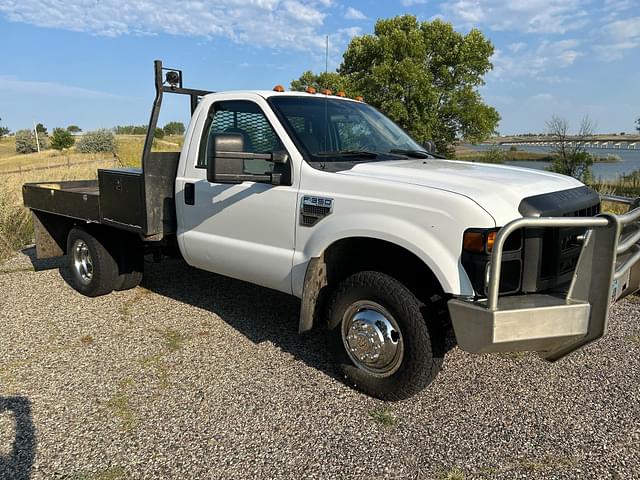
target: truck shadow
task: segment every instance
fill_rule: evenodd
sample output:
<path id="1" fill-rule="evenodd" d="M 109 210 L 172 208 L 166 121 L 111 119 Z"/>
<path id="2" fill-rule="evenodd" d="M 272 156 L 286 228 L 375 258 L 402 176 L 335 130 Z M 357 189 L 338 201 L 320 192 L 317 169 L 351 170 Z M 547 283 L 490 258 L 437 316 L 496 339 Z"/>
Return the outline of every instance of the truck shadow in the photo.
<path id="1" fill-rule="evenodd" d="M 15 437 L 10 451 L 8 455 L 0 454 L 0 478 L 8 480 L 25 480 L 31 478 L 31 472 L 35 457 L 36 445 L 35 426 L 34 428 L 31 412 L 31 403 L 27 398 L 22 396 L 8 397 L 0 397 L 0 415 L 8 412 L 13 418 L 15 422 Z"/>
<path id="2" fill-rule="evenodd" d="M 256 344 L 270 342 L 312 367 L 320 370 L 332 377 L 339 379 L 339 375 L 331 359 L 331 338 L 329 332 L 319 328 L 301 335 L 298 332 L 298 324 L 300 301 L 292 296 L 248 283 L 189 267 L 186 263 L 180 260 L 168 260 L 158 264 L 146 263 L 142 286 L 150 291 L 213 313 L 219 317 L 226 323 Z"/>

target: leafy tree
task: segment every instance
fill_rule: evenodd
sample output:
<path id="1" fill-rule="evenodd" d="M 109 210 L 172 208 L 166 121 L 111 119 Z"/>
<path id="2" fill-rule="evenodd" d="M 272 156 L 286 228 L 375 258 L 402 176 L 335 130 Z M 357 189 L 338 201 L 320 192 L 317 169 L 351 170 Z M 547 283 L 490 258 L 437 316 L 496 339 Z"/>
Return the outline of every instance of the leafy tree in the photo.
<path id="1" fill-rule="evenodd" d="M 163 129 L 165 135 L 183 135 L 185 132 L 185 125 L 181 122 L 173 121 L 166 124 Z"/>
<path id="2" fill-rule="evenodd" d="M 291 89 L 295 91 L 305 91 L 307 87 L 312 87 L 319 93 L 325 89 L 330 89 L 334 94 L 340 91 L 344 91 L 348 96 L 353 96 L 357 95 L 352 86 L 348 77 L 335 72 L 330 72 L 315 74 L 311 71 L 305 71 L 298 79 L 291 81 Z"/>
<path id="3" fill-rule="evenodd" d="M 640 132 L 640 118 L 638 118 L 635 123 L 637 124 L 636 130 L 639 132 Z"/>
<path id="4" fill-rule="evenodd" d="M 41 123 L 38 123 L 36 126 L 36 131 L 38 134 L 42 133 L 46 135 L 47 134 L 48 134 L 47 128 Z"/>
<path id="5" fill-rule="evenodd" d="M 146 134 L 147 130 L 147 125 L 127 125 L 121 126 L 119 125 L 114 128 L 116 135 L 122 135 L 126 134 L 131 135 L 142 135 Z"/>
<path id="6" fill-rule="evenodd" d="M 75 125 L 69 125 L 66 130 L 72 133 L 78 133 L 82 131 L 82 130 L 79 126 Z"/>
<path id="7" fill-rule="evenodd" d="M 588 117 L 583 117 L 578 131 L 575 135 L 571 135 L 569 131 L 569 123 L 566 119 L 558 117 L 554 115 L 546 124 L 548 132 L 557 146 L 555 150 L 555 158 L 548 170 L 574 177 L 584 182 L 588 182 L 592 179 L 591 168 L 593 164 L 593 159 L 589 153 L 585 151 L 585 143 L 592 134 L 593 136 L 594 126 Z"/>
<path id="8" fill-rule="evenodd" d="M 68 129 L 58 128 L 54 128 L 53 133 L 51 139 L 51 147 L 57 150 L 61 150 L 72 147 L 76 141 Z"/>
<path id="9" fill-rule="evenodd" d="M 81 137 L 76 146 L 76 150 L 83 153 L 98 153 L 103 152 L 116 153 L 117 147 L 115 136 L 111 130 L 103 129 L 99 130 L 88 132 Z"/>
<path id="10" fill-rule="evenodd" d="M 156 127 L 154 131 L 154 138 L 159 139 L 160 139 L 164 138 L 165 134 L 164 130 L 162 128 Z"/>
<path id="11" fill-rule="evenodd" d="M 353 38 L 344 54 L 338 73 L 348 79 L 349 90 L 362 94 L 367 102 L 380 109 L 419 141 L 434 140 L 439 151 L 452 154 L 451 145 L 459 136 L 473 142 L 484 140 L 495 131 L 500 118 L 497 111 L 484 103 L 477 88 L 484 84 L 483 76 L 493 68 L 489 60 L 495 49 L 479 30 L 473 28 L 467 35 L 456 32 L 451 24 L 439 20 L 420 22 L 413 16 L 406 15 L 377 21 L 373 34 Z"/>

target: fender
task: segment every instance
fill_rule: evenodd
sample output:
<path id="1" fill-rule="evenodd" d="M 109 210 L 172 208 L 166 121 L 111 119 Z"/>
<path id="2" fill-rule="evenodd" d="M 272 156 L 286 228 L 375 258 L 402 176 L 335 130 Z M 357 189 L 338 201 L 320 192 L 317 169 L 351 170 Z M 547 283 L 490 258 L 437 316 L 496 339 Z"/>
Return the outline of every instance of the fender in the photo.
<path id="1" fill-rule="evenodd" d="M 474 291 L 470 281 L 460 262 L 460 253 L 462 230 L 452 237 L 447 247 L 433 232 L 402 219 L 366 213 L 359 213 L 352 215 L 342 215 L 339 219 L 328 217 L 322 220 L 302 252 L 295 252 L 292 277 L 294 294 L 302 298 L 299 328 L 300 332 L 308 330 L 313 326 L 316 302 L 320 291 L 327 284 L 324 251 L 337 241 L 349 238 L 362 237 L 386 241 L 401 247 L 415 255 L 431 270 L 445 292 L 457 295 L 473 295 Z M 370 229 L 369 225 L 385 225 L 384 231 Z M 350 227 L 337 232 L 336 228 L 338 223 Z"/>

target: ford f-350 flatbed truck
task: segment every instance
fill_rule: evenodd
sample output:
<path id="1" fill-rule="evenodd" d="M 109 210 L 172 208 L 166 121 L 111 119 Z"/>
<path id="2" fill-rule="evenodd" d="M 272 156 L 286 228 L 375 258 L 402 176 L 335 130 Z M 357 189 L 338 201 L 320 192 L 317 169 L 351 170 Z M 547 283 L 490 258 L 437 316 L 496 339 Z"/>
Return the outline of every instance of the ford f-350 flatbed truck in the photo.
<path id="1" fill-rule="evenodd" d="M 446 305 L 458 346 L 471 353 L 535 351 L 547 360 L 554 361 L 604 335 L 610 303 L 640 289 L 640 209 L 637 201 L 611 197 L 607 200 L 628 203 L 628 213 L 617 215 L 602 213 L 599 195 L 573 178 L 528 169 L 443 160 L 417 143 L 380 112 L 363 102 L 329 92 L 241 91 L 218 93 L 183 88 L 181 70 L 167 69 L 155 61 L 156 95 L 139 169 L 100 169 L 97 180 L 25 184 L 24 203 L 33 213 L 38 258 L 66 255 L 76 290 L 93 297 L 137 286 L 143 275 L 143 254 L 176 249 L 189 265 L 289 293 L 301 299 L 300 332 L 322 325 L 334 332 L 336 362 L 348 383 L 371 395 L 387 399 L 406 398 L 430 384 L 439 369 L 444 342 L 437 309 Z M 192 114 L 181 153 L 159 153 L 150 151 L 164 92 L 188 95 Z"/>

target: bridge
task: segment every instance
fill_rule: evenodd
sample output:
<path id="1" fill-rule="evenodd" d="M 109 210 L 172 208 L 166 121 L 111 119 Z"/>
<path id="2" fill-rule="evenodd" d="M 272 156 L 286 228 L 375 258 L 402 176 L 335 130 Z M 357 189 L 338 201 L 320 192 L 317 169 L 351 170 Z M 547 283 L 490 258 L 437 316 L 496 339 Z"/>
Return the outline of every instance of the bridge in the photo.
<path id="1" fill-rule="evenodd" d="M 569 137 L 565 142 L 565 146 L 572 147 L 580 143 L 584 148 L 595 149 L 615 149 L 640 150 L 640 135 L 615 135 L 611 136 L 601 135 L 597 135 L 584 139 L 580 139 L 576 137 Z M 522 137 L 515 136 L 511 137 L 497 137 L 491 140 L 491 143 L 507 146 L 513 145 L 518 146 L 522 145 L 545 146 L 556 147 L 561 145 L 561 142 L 556 138 L 548 136 L 540 136 Z"/>

